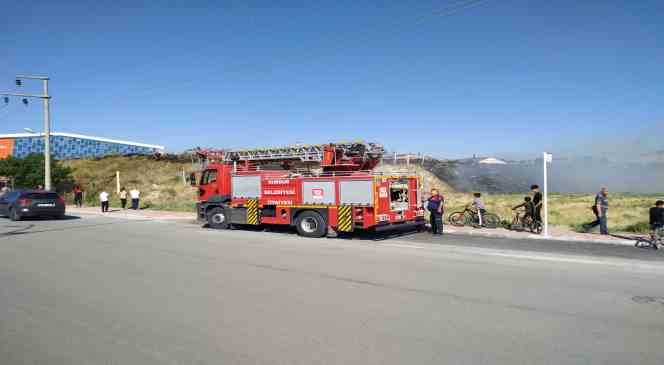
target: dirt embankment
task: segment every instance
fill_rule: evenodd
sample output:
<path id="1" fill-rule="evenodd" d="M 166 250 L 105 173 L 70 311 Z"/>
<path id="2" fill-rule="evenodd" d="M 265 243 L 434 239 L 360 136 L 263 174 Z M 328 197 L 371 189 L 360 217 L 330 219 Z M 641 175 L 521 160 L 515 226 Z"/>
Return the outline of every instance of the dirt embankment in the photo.
<path id="1" fill-rule="evenodd" d="M 114 156 L 96 160 L 79 160 L 63 161 L 64 165 L 72 168 L 74 178 L 83 188 L 85 192 L 85 201 L 89 204 L 98 204 L 98 193 L 104 190 L 111 194 L 111 206 L 119 206 L 119 198 L 116 193 L 116 171 L 120 172 L 120 185 L 129 189 L 136 188 L 141 192 L 141 206 L 146 208 L 174 210 L 193 210 L 195 205 L 196 190 L 183 180 L 183 171 L 186 177 L 192 170 L 191 163 L 181 161 L 161 160 L 143 156 L 124 157 L 120 156 Z"/>

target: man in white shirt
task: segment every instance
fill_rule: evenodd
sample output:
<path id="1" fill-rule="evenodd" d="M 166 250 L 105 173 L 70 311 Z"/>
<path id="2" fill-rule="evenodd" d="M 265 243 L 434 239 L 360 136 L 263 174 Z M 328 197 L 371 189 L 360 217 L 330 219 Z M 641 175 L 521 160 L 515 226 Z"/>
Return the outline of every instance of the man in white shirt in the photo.
<path id="1" fill-rule="evenodd" d="M 102 213 L 108 212 L 109 206 L 109 195 L 106 191 L 102 191 L 99 195 L 99 199 L 101 203 L 101 207 Z"/>
<path id="2" fill-rule="evenodd" d="M 131 198 L 132 204 L 132 209 L 136 210 L 139 209 L 139 204 L 140 192 L 138 189 L 134 188 L 132 188 L 129 193 Z"/>

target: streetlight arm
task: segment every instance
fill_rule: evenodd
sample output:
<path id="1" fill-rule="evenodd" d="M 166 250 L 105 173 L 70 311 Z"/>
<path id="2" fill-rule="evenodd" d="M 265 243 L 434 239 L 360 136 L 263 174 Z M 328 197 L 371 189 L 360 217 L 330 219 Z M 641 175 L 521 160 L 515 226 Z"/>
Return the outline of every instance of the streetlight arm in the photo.
<path id="1" fill-rule="evenodd" d="M 19 79 L 28 79 L 45 80 L 49 80 L 49 77 L 44 76 L 28 75 L 17 75 L 16 78 Z"/>
<path id="2" fill-rule="evenodd" d="M 52 97 L 45 95 L 38 95 L 21 93 L 1 92 L 0 91 L 0 95 L 13 96 L 24 97 L 28 97 L 45 99 L 49 99 Z"/>

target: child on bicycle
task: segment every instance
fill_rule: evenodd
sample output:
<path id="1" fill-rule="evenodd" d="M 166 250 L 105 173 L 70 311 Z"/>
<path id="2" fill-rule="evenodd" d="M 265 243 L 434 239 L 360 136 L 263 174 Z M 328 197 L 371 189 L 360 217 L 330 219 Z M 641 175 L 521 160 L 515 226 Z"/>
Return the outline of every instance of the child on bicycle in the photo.
<path id="1" fill-rule="evenodd" d="M 532 197 L 526 196 L 523 203 L 512 208 L 513 211 L 516 211 L 518 209 L 523 208 L 522 216 L 519 212 L 516 213 L 518 218 L 524 225 L 529 219 L 534 219 L 535 217 L 534 212 L 535 214 L 535 207 L 532 201 Z"/>
<path id="2" fill-rule="evenodd" d="M 476 210 L 479 220 L 479 226 L 483 225 L 484 221 L 484 217 L 483 217 L 486 212 L 485 206 L 483 201 L 481 197 L 481 193 L 477 192 L 472 195 L 474 196 L 473 203 L 470 205 Z"/>

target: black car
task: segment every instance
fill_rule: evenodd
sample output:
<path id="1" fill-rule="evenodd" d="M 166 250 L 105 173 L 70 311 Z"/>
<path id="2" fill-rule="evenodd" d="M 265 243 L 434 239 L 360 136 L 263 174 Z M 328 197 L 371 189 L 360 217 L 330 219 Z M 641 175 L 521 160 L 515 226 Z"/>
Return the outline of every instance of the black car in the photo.
<path id="1" fill-rule="evenodd" d="M 45 191 L 22 190 L 8 192 L 0 195 L 0 215 L 8 216 L 12 220 L 16 221 L 26 217 L 42 217 L 63 218 L 65 214 L 65 202 L 57 193 Z"/>

